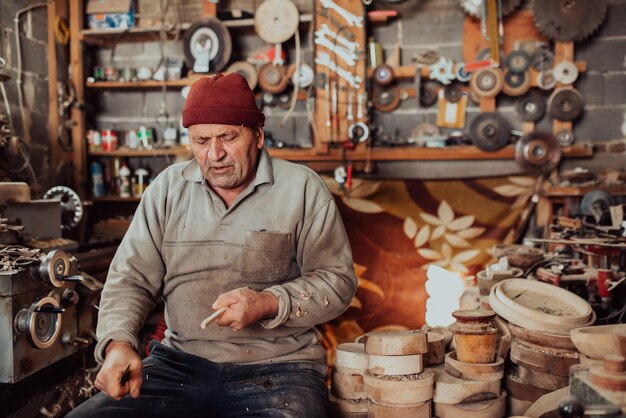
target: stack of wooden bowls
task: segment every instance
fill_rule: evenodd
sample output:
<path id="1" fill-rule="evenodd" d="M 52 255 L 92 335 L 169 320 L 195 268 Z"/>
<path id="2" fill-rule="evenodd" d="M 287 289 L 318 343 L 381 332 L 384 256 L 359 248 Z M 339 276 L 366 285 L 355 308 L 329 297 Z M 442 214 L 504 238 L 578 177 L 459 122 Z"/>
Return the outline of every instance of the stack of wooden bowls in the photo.
<path id="1" fill-rule="evenodd" d="M 368 415 L 368 405 L 363 376 L 366 372 L 368 368 L 368 357 L 366 353 L 364 344 L 360 343 L 342 343 L 337 346 L 335 364 L 332 371 L 330 400 L 335 418 L 366 418 Z"/>
<path id="2" fill-rule="evenodd" d="M 513 338 L 510 351 L 510 359 L 516 365 L 508 371 L 505 377 L 505 388 L 509 394 L 509 414 L 514 415 L 523 415 L 531 404 L 544 395 L 568 385 L 569 367 L 579 363 L 579 354 L 569 335 L 571 329 L 586 325 L 591 325 L 595 320 L 595 314 L 587 302 L 571 292 L 549 284 L 525 279 L 508 279 L 494 286 L 490 292 L 489 303 L 496 313 L 508 321 Z"/>
<path id="3" fill-rule="evenodd" d="M 428 350 L 427 333 L 418 330 L 404 331 L 373 332 L 365 334 L 365 351 L 368 356 L 368 370 L 363 374 L 365 391 L 369 400 L 369 417 L 382 418 L 431 418 L 431 408 L 430 401 L 433 395 L 434 373 L 423 369 L 423 356 Z"/>
<path id="4" fill-rule="evenodd" d="M 570 331 L 570 335 L 573 343 L 580 352 L 581 365 L 586 367 L 601 366 L 605 356 L 610 355 L 617 355 L 626 356 L 626 324 L 614 324 L 610 325 L 577 328 Z"/>
<path id="5" fill-rule="evenodd" d="M 506 403 L 506 392 L 501 390 L 501 384 L 504 373 L 504 359 L 496 355 L 496 335 L 497 331 L 493 324 L 495 313 L 491 311 L 478 311 L 463 310 L 452 313 L 458 321 L 449 328 L 454 334 L 455 346 L 457 350 L 446 354 L 444 367 L 432 368 L 435 373 L 434 415 L 440 418 L 471 418 L 475 417 L 488 418 L 500 418 L 505 415 Z"/>

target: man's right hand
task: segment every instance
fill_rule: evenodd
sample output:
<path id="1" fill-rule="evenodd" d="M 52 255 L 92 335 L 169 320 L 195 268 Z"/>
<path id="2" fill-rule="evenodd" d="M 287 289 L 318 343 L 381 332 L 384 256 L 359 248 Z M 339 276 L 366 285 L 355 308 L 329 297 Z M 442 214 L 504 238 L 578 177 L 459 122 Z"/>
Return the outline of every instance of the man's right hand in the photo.
<path id="1" fill-rule="evenodd" d="M 120 400 L 123 397 L 128 394 L 135 398 L 139 396 L 142 383 L 142 362 L 140 357 L 128 342 L 111 341 L 106 348 L 106 353 L 104 362 L 101 369 L 96 378 L 95 384 L 96 388 L 100 389 L 104 394 L 116 400 Z M 130 363 L 130 375 L 128 380 L 122 384 L 120 381 L 125 370 Z"/>

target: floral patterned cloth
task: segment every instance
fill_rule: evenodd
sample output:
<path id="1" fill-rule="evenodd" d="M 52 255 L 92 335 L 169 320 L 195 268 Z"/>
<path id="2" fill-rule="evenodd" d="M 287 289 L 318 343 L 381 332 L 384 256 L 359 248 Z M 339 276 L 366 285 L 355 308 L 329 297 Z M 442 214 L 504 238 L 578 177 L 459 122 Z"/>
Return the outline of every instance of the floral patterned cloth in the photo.
<path id="1" fill-rule="evenodd" d="M 491 258 L 488 250 L 496 243 L 510 243 L 519 224 L 527 212 L 527 203 L 537 179 L 530 177 L 498 177 L 494 178 L 454 181 L 387 181 L 355 180 L 349 193 L 344 190 L 331 178 L 325 178 L 326 184 L 335 196 L 351 243 L 359 287 L 350 308 L 336 320 L 321 326 L 330 365 L 334 360 L 333 348 L 339 343 L 353 340 L 365 332 L 375 330 L 412 329 L 421 328 L 425 321 L 426 301 L 428 296 L 425 290 L 426 268 L 432 264 L 461 273 L 470 280 Z"/>

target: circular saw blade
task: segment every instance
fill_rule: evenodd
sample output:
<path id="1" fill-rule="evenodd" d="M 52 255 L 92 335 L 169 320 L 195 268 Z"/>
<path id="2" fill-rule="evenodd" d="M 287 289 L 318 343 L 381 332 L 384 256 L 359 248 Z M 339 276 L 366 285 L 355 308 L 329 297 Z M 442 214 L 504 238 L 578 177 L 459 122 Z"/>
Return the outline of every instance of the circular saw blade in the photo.
<path id="1" fill-rule="evenodd" d="M 511 132 L 511 127 L 506 119 L 496 112 L 486 112 L 478 115 L 471 123 L 469 133 L 472 142 L 475 146 L 483 151 L 492 152 L 503 148 L 509 143 Z"/>
<path id="2" fill-rule="evenodd" d="M 585 39 L 594 33 L 600 26 L 604 20 L 607 9 L 607 0 L 534 0 L 532 5 L 535 24 L 542 33 L 552 40 L 565 42 L 570 41 L 580 41 Z"/>
<path id="3" fill-rule="evenodd" d="M 515 160 L 525 170 L 537 173 L 545 173 L 555 168 L 559 162 L 561 157 L 561 149 L 556 139 L 552 134 L 545 132 L 532 132 L 519 140 L 516 144 Z"/>
<path id="4" fill-rule="evenodd" d="M 481 9 L 482 0 L 459 0 L 460 7 L 467 13 L 477 18 L 480 16 L 481 12 L 480 7 Z M 519 6 L 522 2 L 522 0 L 502 0 L 502 15 L 505 16 L 509 14 Z"/>

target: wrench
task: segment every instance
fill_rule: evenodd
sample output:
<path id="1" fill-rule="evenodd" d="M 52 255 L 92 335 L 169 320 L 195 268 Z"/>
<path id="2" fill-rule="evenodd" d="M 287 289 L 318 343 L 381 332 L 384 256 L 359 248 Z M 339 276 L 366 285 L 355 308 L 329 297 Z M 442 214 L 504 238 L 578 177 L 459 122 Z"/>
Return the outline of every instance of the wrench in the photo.
<path id="1" fill-rule="evenodd" d="M 315 59 L 315 63 L 326 67 L 337 74 L 350 84 L 354 89 L 358 89 L 361 82 L 363 81 L 361 77 L 355 76 L 349 71 L 337 66 L 328 53 L 319 51 Z"/>
<path id="2" fill-rule="evenodd" d="M 364 99 L 363 94 L 358 94 L 357 99 L 358 104 L 357 107 L 357 120 L 362 121 L 364 116 L 363 107 L 363 103 Z"/>
<path id="3" fill-rule="evenodd" d="M 339 56 L 346 64 L 353 67 L 356 63 L 357 58 L 356 54 L 338 45 L 336 45 L 328 39 L 322 36 L 317 36 L 314 41 L 317 45 L 322 46 L 330 50 Z"/>
<path id="4" fill-rule="evenodd" d="M 332 9 L 336 12 L 351 26 L 355 26 L 361 28 L 363 27 L 363 16 L 357 16 L 345 9 L 338 5 L 332 0 L 320 0 L 320 2 L 324 8 L 328 9 Z"/>
<path id="5" fill-rule="evenodd" d="M 328 35 L 331 39 L 336 39 L 338 43 L 340 43 L 348 49 L 352 51 L 356 51 L 359 46 L 359 42 L 353 42 L 349 40 L 343 36 L 339 35 L 329 27 L 326 23 L 322 23 L 319 28 L 314 35 L 319 36 L 323 36 Z"/>

